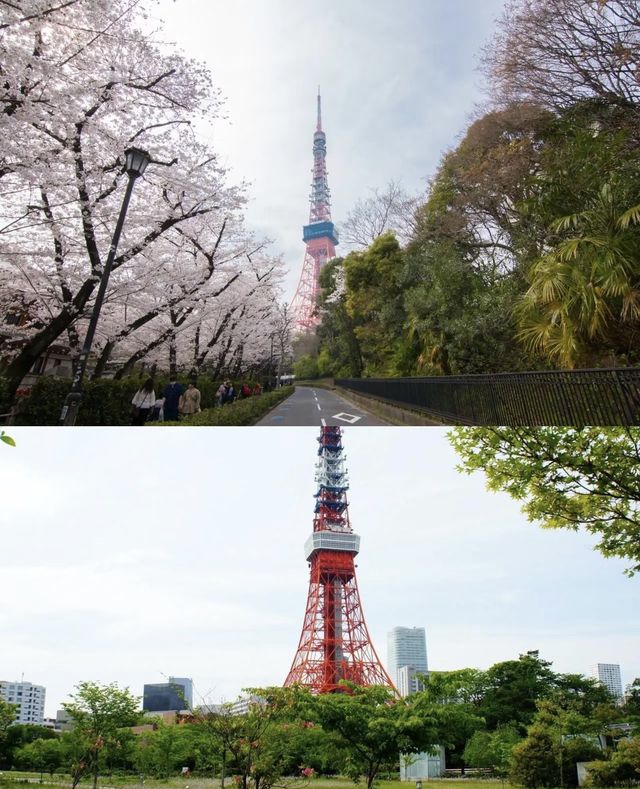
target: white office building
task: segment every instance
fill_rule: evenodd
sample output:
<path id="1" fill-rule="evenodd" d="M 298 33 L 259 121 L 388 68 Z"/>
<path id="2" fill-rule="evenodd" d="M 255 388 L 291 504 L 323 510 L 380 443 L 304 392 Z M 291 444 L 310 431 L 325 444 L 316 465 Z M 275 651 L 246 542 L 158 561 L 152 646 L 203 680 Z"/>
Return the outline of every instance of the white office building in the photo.
<path id="1" fill-rule="evenodd" d="M 395 627 L 388 634 L 388 640 L 387 665 L 390 676 L 400 693 L 404 696 L 417 692 L 420 688 L 416 674 L 428 674 L 425 628 Z"/>
<path id="2" fill-rule="evenodd" d="M 409 665 L 398 668 L 398 679 L 396 686 L 401 696 L 405 697 L 424 690 L 424 682 L 419 678 L 418 673 L 414 667 Z"/>
<path id="3" fill-rule="evenodd" d="M 623 692 L 620 667 L 620 664 L 609 664 L 599 663 L 591 667 L 590 673 L 592 677 L 596 679 L 609 690 L 610 693 L 620 702 L 623 698 Z"/>
<path id="4" fill-rule="evenodd" d="M 428 675 L 428 670 L 425 628 L 394 627 L 387 635 L 387 665 L 389 674 L 401 696 L 405 697 L 424 689 L 417 675 Z M 437 754 L 422 753 L 409 755 L 400 755 L 400 781 L 414 781 L 443 776 L 445 766 L 445 755 L 443 746 L 437 746 Z"/>
<path id="5" fill-rule="evenodd" d="M 15 723 L 44 725 L 44 710 L 46 689 L 42 686 L 34 685 L 29 682 L 18 682 L 0 681 L 0 697 L 8 703 L 16 705 L 16 714 Z"/>

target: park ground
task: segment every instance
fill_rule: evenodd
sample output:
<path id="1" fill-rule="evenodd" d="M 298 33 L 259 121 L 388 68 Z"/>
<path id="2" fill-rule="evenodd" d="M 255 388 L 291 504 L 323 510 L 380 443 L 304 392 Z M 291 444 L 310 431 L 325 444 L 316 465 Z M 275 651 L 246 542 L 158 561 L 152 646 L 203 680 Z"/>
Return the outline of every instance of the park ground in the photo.
<path id="1" fill-rule="evenodd" d="M 182 789 L 220 789 L 220 779 L 199 777 L 159 779 L 145 778 L 144 783 L 129 776 L 111 776 L 99 780 L 98 785 L 99 789 L 143 789 Z M 423 783 L 436 783 L 442 785 L 442 789 L 499 789 L 511 789 L 511 785 L 500 780 L 482 779 L 468 779 L 458 780 L 445 778 L 443 779 L 431 779 Z M 11 771 L 0 775 L 0 789 L 15 789 L 16 784 L 31 783 L 40 784 L 40 773 Z M 302 784 L 297 780 L 291 782 L 294 787 L 307 786 L 311 789 L 348 789 L 355 786 L 351 780 L 339 777 L 331 778 L 312 778 L 308 784 Z M 71 778 L 67 775 L 57 774 L 52 777 L 45 773 L 42 778 L 42 785 L 71 786 Z M 403 782 L 396 780 L 381 780 L 377 783 L 378 789 L 413 789 L 414 785 L 413 781 Z M 88 778 L 78 785 L 83 787 L 92 785 L 92 779 Z M 234 786 L 233 781 L 230 776 L 224 784 L 230 789 Z"/>

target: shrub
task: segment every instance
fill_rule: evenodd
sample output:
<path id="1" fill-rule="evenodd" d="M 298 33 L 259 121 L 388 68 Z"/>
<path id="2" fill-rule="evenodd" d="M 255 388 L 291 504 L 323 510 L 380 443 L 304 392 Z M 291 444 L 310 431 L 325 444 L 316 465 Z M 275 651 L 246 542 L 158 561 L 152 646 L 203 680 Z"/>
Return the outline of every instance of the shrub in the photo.
<path id="1" fill-rule="evenodd" d="M 8 383 L 5 378 L 0 378 L 0 414 L 4 414 L 9 412 L 11 404 L 7 389 Z"/>
<path id="2" fill-rule="evenodd" d="M 293 370 L 296 378 L 306 380 L 318 378 L 319 373 L 318 364 L 318 360 L 307 353 L 294 363 Z"/>
<path id="3" fill-rule="evenodd" d="M 640 736 L 620 741 L 616 750 L 613 754 L 610 761 L 596 761 L 589 764 L 588 781 L 590 785 L 600 787 L 608 787 L 620 785 L 628 786 L 640 780 Z"/>
<path id="4" fill-rule="evenodd" d="M 148 376 L 120 379 L 102 378 L 84 383 L 82 401 L 77 420 L 77 425 L 86 426 L 123 426 L 131 424 L 131 412 L 130 405 L 132 397 Z M 64 402 L 71 385 L 70 379 L 42 376 L 34 383 L 29 397 L 21 398 L 15 421 L 17 425 L 57 425 Z M 200 378 L 195 383 L 201 393 L 201 402 L 203 409 L 212 408 L 215 404 L 215 395 L 221 381 L 214 381 L 208 378 Z M 9 412 L 10 406 L 6 393 L 6 380 L 0 377 L 0 413 Z M 169 380 L 165 375 L 154 380 L 154 391 L 159 398 Z M 179 378 L 186 388 L 187 378 Z M 254 382 L 246 381 L 253 387 Z"/>
<path id="5" fill-rule="evenodd" d="M 77 425 L 128 425 L 130 421 L 130 401 L 141 382 L 136 379 L 127 379 L 120 381 L 109 379 L 99 379 L 86 382 L 83 387 L 83 396 L 77 420 Z M 70 380 L 42 375 L 32 387 L 31 395 L 23 401 L 16 419 L 16 424 L 27 425 L 58 425 L 60 414 L 71 384 Z"/>
<path id="6" fill-rule="evenodd" d="M 114 426 L 131 424 L 131 399 L 148 376 L 140 378 L 125 378 L 118 380 L 111 378 L 99 378 L 94 381 L 85 381 L 82 390 L 82 399 L 76 425 Z M 17 425 L 57 425 L 64 402 L 71 386 L 70 379 L 42 375 L 32 387 L 30 396 L 18 399 L 19 405 L 15 420 Z M 210 424 L 252 424 L 251 419 L 257 420 L 270 406 L 266 405 L 263 411 L 255 410 L 256 406 L 248 406 L 238 411 L 234 411 L 242 402 L 251 403 L 262 398 L 250 398 L 233 404 L 232 410 L 236 417 L 226 413 L 217 415 L 218 420 Z M 200 392 L 203 411 L 214 407 L 217 389 L 222 382 L 200 377 L 195 383 Z M 10 405 L 6 394 L 8 382 L 0 377 L 0 413 L 9 413 Z M 165 375 L 153 381 L 156 396 L 161 397 L 168 380 Z M 180 378 L 181 383 L 186 386 L 187 380 Z M 246 381 L 253 388 L 254 381 Z M 236 419 L 249 421 L 232 421 Z M 273 404 L 280 401 L 276 399 Z"/>
<path id="7" fill-rule="evenodd" d="M 257 396 L 239 400 L 221 407 L 204 409 L 200 413 L 184 418 L 178 422 L 153 422 L 148 424 L 155 426 L 243 426 L 255 424 L 257 420 L 272 408 L 292 394 L 294 386 L 288 386 L 280 389 Z"/>
<path id="8" fill-rule="evenodd" d="M 65 399 L 70 387 L 70 380 L 43 376 L 32 386 L 30 396 L 18 400 L 18 410 L 15 424 L 30 425 L 57 425 Z"/>
<path id="9" fill-rule="evenodd" d="M 539 787 L 552 787 L 559 786 L 559 769 L 557 745 L 550 732 L 541 726 L 533 726 L 529 730 L 527 738 L 513 748 L 511 769 L 509 775 L 509 782 L 532 789 Z"/>

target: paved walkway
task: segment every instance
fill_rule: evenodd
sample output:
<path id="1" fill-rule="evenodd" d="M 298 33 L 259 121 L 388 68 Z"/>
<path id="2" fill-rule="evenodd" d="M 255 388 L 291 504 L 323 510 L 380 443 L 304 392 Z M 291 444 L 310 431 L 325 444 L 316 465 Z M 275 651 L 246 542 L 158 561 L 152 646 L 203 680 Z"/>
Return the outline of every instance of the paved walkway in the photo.
<path id="1" fill-rule="evenodd" d="M 389 423 L 365 410 L 360 406 L 354 405 L 332 391 L 304 386 L 298 386 L 293 394 L 269 413 L 256 424 L 260 426 L 344 426 L 348 425 L 363 426 L 383 426 Z"/>

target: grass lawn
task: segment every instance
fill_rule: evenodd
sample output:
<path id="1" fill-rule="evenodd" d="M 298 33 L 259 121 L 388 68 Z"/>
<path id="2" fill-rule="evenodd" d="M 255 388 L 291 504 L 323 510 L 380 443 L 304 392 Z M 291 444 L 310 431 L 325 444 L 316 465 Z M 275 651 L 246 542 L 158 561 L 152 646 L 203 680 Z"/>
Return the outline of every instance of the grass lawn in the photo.
<path id="1" fill-rule="evenodd" d="M 217 779 L 190 776 L 189 778 L 173 777 L 165 780 L 150 778 L 144 779 L 144 789 L 198 789 L 219 789 L 221 780 Z M 423 786 L 438 784 L 439 789 L 511 789 L 510 785 L 497 780 L 477 779 L 467 779 L 459 780 L 447 778 L 423 781 Z M 11 771 L 0 775 L 0 789 L 16 789 L 16 784 L 26 782 L 40 784 L 40 773 Z M 314 778 L 306 785 L 296 781 L 296 787 L 306 786 L 310 789 L 349 789 L 356 786 L 348 779 L 338 777 L 334 778 Z M 113 787 L 120 789 L 142 789 L 142 783 L 133 776 L 99 777 L 98 786 L 102 789 Z M 43 776 L 43 785 L 71 786 L 71 780 L 69 775 L 54 775 L 52 779 L 46 772 Z M 376 785 L 381 789 L 414 789 L 414 784 L 411 780 L 407 782 L 382 780 Z M 92 779 L 88 778 L 80 783 L 82 787 L 92 786 Z M 233 789 L 234 785 L 229 777 L 225 783 L 225 789 Z M 364 783 L 359 783 L 360 789 L 364 789 Z"/>

